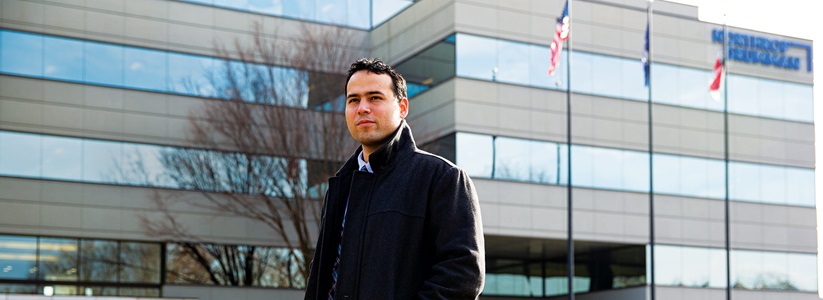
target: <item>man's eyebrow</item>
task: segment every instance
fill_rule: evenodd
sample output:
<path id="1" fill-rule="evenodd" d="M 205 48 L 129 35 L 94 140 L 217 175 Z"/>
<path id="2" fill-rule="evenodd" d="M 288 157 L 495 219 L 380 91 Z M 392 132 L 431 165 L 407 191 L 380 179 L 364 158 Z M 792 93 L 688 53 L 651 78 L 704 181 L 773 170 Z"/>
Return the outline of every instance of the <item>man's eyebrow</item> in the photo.
<path id="1" fill-rule="evenodd" d="M 385 94 L 383 92 L 379 91 L 369 91 L 363 94 L 367 95 L 371 95 L 376 94 L 385 96 Z M 347 99 L 349 97 L 355 97 L 359 94 L 353 93 L 351 93 L 347 95 Z"/>

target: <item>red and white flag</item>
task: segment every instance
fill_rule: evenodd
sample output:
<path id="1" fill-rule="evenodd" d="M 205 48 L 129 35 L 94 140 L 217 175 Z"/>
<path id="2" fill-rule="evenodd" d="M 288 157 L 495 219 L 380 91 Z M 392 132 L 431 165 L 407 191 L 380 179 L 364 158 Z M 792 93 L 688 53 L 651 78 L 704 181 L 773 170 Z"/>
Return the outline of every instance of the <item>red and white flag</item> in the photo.
<path id="1" fill-rule="evenodd" d="M 568 13 L 568 0 L 567 0 L 563 11 L 561 15 L 557 20 L 556 30 L 550 47 L 551 55 L 551 59 L 549 68 L 548 72 L 550 76 L 553 76 L 558 65 L 562 50 L 563 42 L 567 40 L 569 36 L 570 23 L 570 19 Z"/>
<path id="2" fill-rule="evenodd" d="M 713 79 L 710 84 L 709 88 L 710 94 L 714 99 L 719 101 L 721 97 L 720 90 L 723 74 L 724 65 L 722 57 L 718 57 L 715 63 L 714 70 L 714 75 Z"/>

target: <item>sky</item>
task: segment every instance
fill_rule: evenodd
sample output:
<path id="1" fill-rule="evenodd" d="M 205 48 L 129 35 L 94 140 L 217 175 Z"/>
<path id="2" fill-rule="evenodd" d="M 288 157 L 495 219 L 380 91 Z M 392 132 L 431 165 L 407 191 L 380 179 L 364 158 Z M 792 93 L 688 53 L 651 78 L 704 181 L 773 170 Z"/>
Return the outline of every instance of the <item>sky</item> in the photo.
<path id="1" fill-rule="evenodd" d="M 818 45 L 818 41 L 823 41 L 823 17 L 819 16 L 820 8 L 823 4 L 818 0 L 782 0 L 778 1 L 750 0 L 672 0 L 670 1 L 698 6 L 700 20 L 713 23 L 722 24 L 724 12 L 726 12 L 726 23 L 730 26 L 813 40 L 813 58 L 823 58 L 823 46 Z M 815 185 L 816 191 L 818 234 L 818 251 L 820 253 L 822 237 L 820 227 L 823 222 L 823 192 L 823 173 L 816 173 Z M 823 124 L 823 106 L 820 102 L 823 98 L 823 81 L 819 80 L 820 76 L 814 76 L 814 124 Z M 815 129 L 815 140 L 816 162 L 823 160 L 823 141 L 823 130 Z M 823 286 L 823 277 L 821 273 L 823 269 L 823 260 L 818 256 L 818 289 Z M 820 59 L 813 61 L 813 66 L 817 66 L 816 62 Z M 818 293 L 823 297 L 823 292 Z"/>

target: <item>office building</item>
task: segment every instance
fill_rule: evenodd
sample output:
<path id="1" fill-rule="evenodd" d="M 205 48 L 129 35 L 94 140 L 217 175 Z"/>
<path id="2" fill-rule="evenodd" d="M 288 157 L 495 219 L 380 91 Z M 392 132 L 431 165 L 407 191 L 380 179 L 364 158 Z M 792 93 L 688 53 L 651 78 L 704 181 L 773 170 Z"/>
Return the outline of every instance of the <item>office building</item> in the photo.
<path id="1" fill-rule="evenodd" d="M 238 166 L 250 161 L 289 162 L 287 154 L 245 149 L 224 140 L 197 140 L 193 122 L 220 116 L 202 116 L 203 109 L 255 94 L 254 85 L 233 86 L 218 78 L 223 70 L 249 80 L 247 69 L 272 71 L 266 79 L 280 91 L 298 85 L 305 92 L 284 105 L 311 108 L 307 114 L 333 115 L 337 102 L 338 81 L 340 69 L 327 65 L 305 70 L 297 60 L 241 56 L 257 36 L 277 45 L 312 45 L 306 32 L 332 32 L 347 37 L 332 44 L 354 56 L 379 56 L 397 68 L 409 82 L 410 116 L 418 145 L 455 162 L 472 176 L 479 195 L 486 242 L 486 299 L 564 298 L 568 295 L 569 219 L 571 215 L 574 262 L 573 287 L 578 299 L 727 299 L 818 299 L 816 219 L 814 181 L 813 67 L 811 41 L 698 21 L 696 7 L 661 1 L 654 2 L 650 36 L 651 60 L 649 88 L 640 59 L 646 42 L 647 2 L 640 0 L 574 0 L 570 5 L 571 30 L 554 77 L 548 75 L 550 46 L 565 0 L 486 1 L 482 0 L 346 0 L 278 1 L 246 0 L 1 0 L 0 13 L 0 293 L 216 299 L 301 299 L 305 283 L 299 267 L 302 255 L 271 227 L 251 218 L 195 205 L 237 190 L 225 186 L 241 174 L 259 174 Z M 242 193 L 285 198 L 316 198 L 323 181 L 311 178 L 320 158 L 309 155 L 293 164 L 301 189 L 273 192 L 265 187 L 249 188 Z M 708 91 L 721 53 L 727 44 L 726 74 L 716 100 Z M 243 152 L 233 163 L 168 170 L 178 158 L 198 163 Z M 154 235 L 166 211 L 184 232 Z M 281 183 L 276 171 L 259 180 L 274 186 Z M 209 170 L 219 172 L 206 183 L 193 176 Z M 246 106 L 265 110 L 272 104 L 265 99 Z M 315 217 L 309 216 L 306 232 L 316 235 Z M 193 244 L 203 257 L 181 255 Z"/>

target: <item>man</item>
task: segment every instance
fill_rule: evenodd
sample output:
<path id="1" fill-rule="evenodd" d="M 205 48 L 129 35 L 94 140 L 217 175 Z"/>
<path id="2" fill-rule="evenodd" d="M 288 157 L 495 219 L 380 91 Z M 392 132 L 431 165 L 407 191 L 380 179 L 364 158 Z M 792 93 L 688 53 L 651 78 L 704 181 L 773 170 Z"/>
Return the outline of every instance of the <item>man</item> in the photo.
<path id="1" fill-rule="evenodd" d="M 465 172 L 443 158 L 417 149 L 410 128 L 404 119 L 408 113 L 409 103 L 406 97 L 406 83 L 402 76 L 379 59 L 364 59 L 351 64 L 346 85 L 346 121 L 351 135 L 361 145 L 330 181 L 323 209 L 322 223 L 308 283 L 305 299 L 475 299 L 482 290 L 485 272 L 483 235 L 477 196 L 473 184 Z"/>

